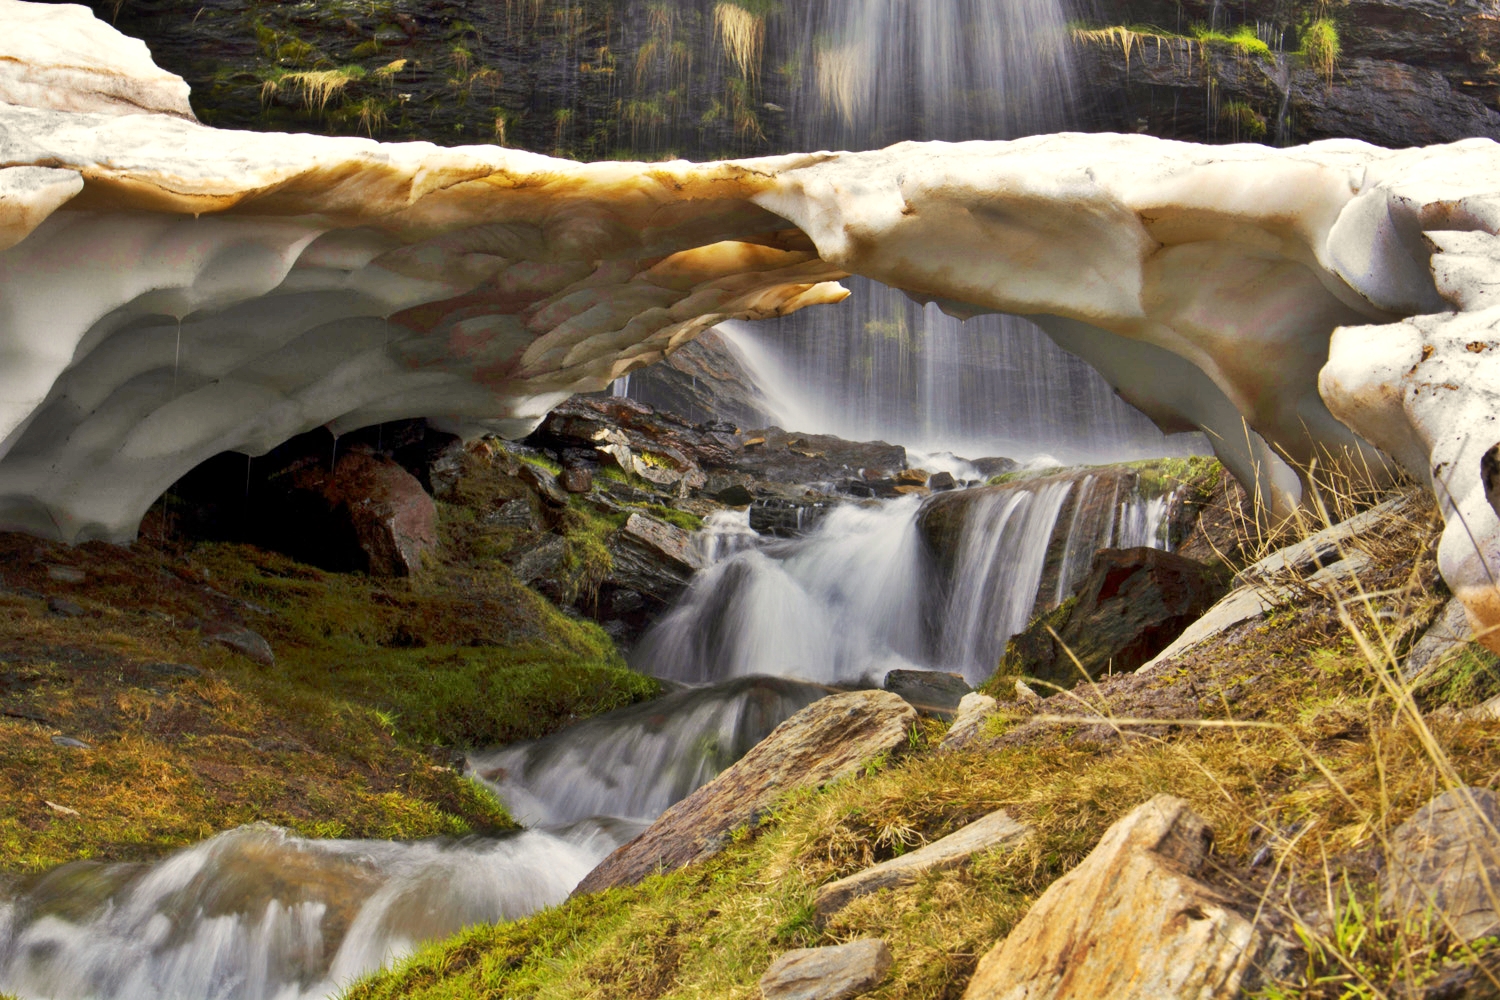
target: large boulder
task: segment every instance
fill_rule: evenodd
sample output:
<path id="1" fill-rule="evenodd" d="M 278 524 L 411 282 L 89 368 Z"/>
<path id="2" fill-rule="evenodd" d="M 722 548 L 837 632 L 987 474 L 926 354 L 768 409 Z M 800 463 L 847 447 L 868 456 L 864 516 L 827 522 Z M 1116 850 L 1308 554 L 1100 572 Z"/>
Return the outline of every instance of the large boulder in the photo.
<path id="1" fill-rule="evenodd" d="M 285 534 L 274 547 L 328 569 L 361 571 L 378 576 L 406 576 L 420 568 L 423 555 L 437 546 L 436 507 L 417 479 L 391 459 L 363 452 L 351 452 L 340 457 L 331 471 L 324 462 L 307 463 L 290 471 L 282 501 L 289 516 L 282 523 Z"/>
<path id="2" fill-rule="evenodd" d="M 967 1000 L 1226 1000 L 1255 988 L 1284 965 L 1285 945 L 1277 936 L 1253 922 L 1254 902 L 1236 899 L 1200 880 L 1213 834 L 1183 801 L 1163 794 L 1138 807 L 1110 828 L 1087 859 L 1052 885 L 1011 932 L 983 957 L 963 997 Z"/>
<path id="3" fill-rule="evenodd" d="M 1224 576 L 1210 566 L 1161 550 L 1146 548 L 1099 551 L 1075 600 L 1036 620 L 1009 643 L 1001 671 L 1036 677 L 1061 687 L 1070 687 L 1081 679 L 1079 668 L 1092 680 L 1104 674 L 1134 671 L 1168 646 L 1210 607 L 1225 590 Z"/>
<path id="4" fill-rule="evenodd" d="M 633 884 L 658 871 L 670 871 L 718 853 L 729 830 L 752 821 L 780 795 L 797 787 L 818 786 L 851 774 L 869 760 L 902 745 L 917 717 L 915 710 L 897 695 L 878 691 L 859 691 L 827 696 L 792 716 L 734 765 L 665 812 L 639 836 L 614 852 L 580 883 L 574 894 Z"/>

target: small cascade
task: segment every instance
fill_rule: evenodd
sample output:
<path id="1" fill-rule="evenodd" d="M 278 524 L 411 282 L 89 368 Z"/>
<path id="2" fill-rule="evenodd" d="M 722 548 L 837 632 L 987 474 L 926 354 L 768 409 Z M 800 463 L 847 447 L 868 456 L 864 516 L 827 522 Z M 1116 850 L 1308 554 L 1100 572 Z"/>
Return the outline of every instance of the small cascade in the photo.
<path id="1" fill-rule="evenodd" d="M 909 497 L 878 505 L 847 504 L 830 511 L 806 537 L 762 544 L 722 560 L 697 574 L 685 595 L 644 637 L 631 658 L 636 668 L 670 680 L 699 683 L 760 674 L 831 684 L 881 678 L 888 669 L 920 665 L 925 650 L 924 615 L 930 559 L 916 527 L 921 499 Z"/>
<path id="2" fill-rule="evenodd" d="M 701 527 L 692 537 L 692 544 L 705 563 L 711 565 L 742 551 L 756 547 L 762 538 L 750 525 L 749 510 L 726 509 L 713 511 L 704 518 Z M 801 510 L 799 507 L 799 530 Z"/>
<path id="3" fill-rule="evenodd" d="M 442 938 L 474 924 L 512 919 L 561 902 L 590 869 L 630 835 L 590 821 L 556 832 L 530 831 L 500 840 L 410 843 L 306 840 L 270 826 L 239 827 L 151 865 L 77 862 L 24 882 L 13 895 L 0 895 L 0 991 L 36 1000 L 311 1000 L 333 995 L 343 984 L 411 952 L 422 942 Z"/>
<path id="4" fill-rule="evenodd" d="M 678 691 L 651 702 L 615 711 L 580 723 L 554 736 L 470 756 L 470 772 L 493 787 L 519 821 L 529 825 L 554 825 L 603 816 L 644 824 L 731 765 L 793 713 L 830 693 L 824 686 L 753 676 L 706 688 Z"/>
<path id="5" fill-rule="evenodd" d="M 1148 548 L 1165 549 L 1169 548 L 1166 536 L 1167 518 L 1173 495 L 1169 493 L 1149 498 L 1133 496 L 1119 505 L 1117 537 L 1113 547 L 1122 548 L 1144 547 Z"/>
<path id="6" fill-rule="evenodd" d="M 1074 482 L 1066 480 L 1047 482 L 1035 490 L 1017 489 L 990 493 L 971 505 L 960 537 L 943 632 L 944 663 L 976 685 L 994 671 L 1010 636 L 1022 630 L 1032 616 L 1047 555 L 1063 505 L 1073 490 Z"/>

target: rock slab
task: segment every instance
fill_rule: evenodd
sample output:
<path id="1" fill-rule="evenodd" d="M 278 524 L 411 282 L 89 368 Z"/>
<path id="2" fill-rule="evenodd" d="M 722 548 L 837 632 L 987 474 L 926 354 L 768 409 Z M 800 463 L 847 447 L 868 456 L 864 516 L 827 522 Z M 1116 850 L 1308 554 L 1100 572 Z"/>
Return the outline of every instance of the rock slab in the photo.
<path id="1" fill-rule="evenodd" d="M 842 1000 L 860 995 L 879 984 L 892 962 L 888 947 L 882 939 L 862 939 L 839 946 L 796 950 L 779 956 L 759 982 L 764 1000 Z"/>
<path id="2" fill-rule="evenodd" d="M 1109 829 L 1094 850 L 1079 866 L 1052 884 L 1015 928 L 981 960 L 963 1000 L 1205 1000 L 1235 997 L 1261 983 L 1260 964 L 1276 956 L 1278 941 L 1242 914 L 1240 904 L 1195 878 L 1204 865 L 1213 835 L 1182 799 L 1161 795 L 1137 808 Z"/>
<path id="3" fill-rule="evenodd" d="M 1031 827 L 1015 819 L 1003 809 L 991 813 L 949 835 L 918 850 L 873 866 L 846 878 L 825 885 L 817 891 L 814 903 L 819 917 L 826 918 L 859 897 L 883 890 L 909 884 L 925 874 L 955 867 L 984 851 L 1015 848 L 1031 833 Z"/>
<path id="4" fill-rule="evenodd" d="M 900 697 L 880 690 L 840 693 L 821 699 L 785 721 L 738 762 L 662 814 L 646 831 L 611 854 L 577 886 L 575 895 L 633 884 L 658 871 L 670 871 L 718 853 L 726 833 L 752 820 L 784 792 L 800 787 L 821 785 L 850 774 L 874 757 L 903 745 L 918 713 Z"/>
<path id="5" fill-rule="evenodd" d="M 1440 794 L 1394 831 L 1385 888 L 1385 904 L 1399 913 L 1420 918 L 1430 905 L 1465 943 L 1500 933 L 1500 834 L 1500 798 L 1485 788 L 1465 787 Z"/>

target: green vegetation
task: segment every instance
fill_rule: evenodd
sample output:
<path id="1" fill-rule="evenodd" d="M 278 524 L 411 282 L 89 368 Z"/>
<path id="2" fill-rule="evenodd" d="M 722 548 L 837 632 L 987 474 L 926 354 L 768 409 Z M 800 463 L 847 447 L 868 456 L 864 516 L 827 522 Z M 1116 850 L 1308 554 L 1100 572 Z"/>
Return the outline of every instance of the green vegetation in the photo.
<path id="1" fill-rule="evenodd" d="M 1046 887 L 1085 857 L 1111 822 L 1161 791 L 1186 798 L 1213 825 L 1218 869 L 1288 922 L 1305 946 L 1308 984 L 1277 983 L 1260 994 L 1263 1000 L 1412 996 L 1447 969 L 1489 959 L 1489 943 L 1463 948 L 1436 921 L 1385 916 L 1374 904 L 1377 876 L 1370 863 L 1396 824 L 1450 782 L 1493 785 L 1500 770 L 1500 722 L 1416 712 L 1393 666 L 1444 600 L 1433 553 L 1441 524 L 1426 494 L 1351 544 L 1371 556 L 1370 570 L 1343 590 L 1308 588 L 1304 595 L 1188 654 L 1156 677 L 1123 675 L 1044 702 L 1040 719 L 997 680 L 987 686 L 1003 703 L 982 744 L 956 752 L 933 752 L 942 724 L 924 722 L 906 752 L 830 788 L 789 794 L 753 828 L 739 830 L 725 853 L 703 864 L 646 880 L 640 886 L 577 899 L 512 924 L 479 928 L 429 947 L 399 967 L 348 988 L 344 1000 L 475 998 L 754 998 L 757 980 L 775 954 L 791 948 L 879 935 L 889 941 L 896 965 L 871 996 L 880 1000 L 956 997 L 982 954 L 1018 920 Z M 820 926 L 810 905 L 816 887 L 927 842 L 1001 806 L 1034 825 L 1035 836 L 1016 853 L 983 856 L 966 866 L 857 901 Z M 1466 683 L 1429 685 L 1426 709 L 1469 704 L 1491 689 Z M 1209 471 L 1208 462 L 1186 460 L 1172 472 L 1187 480 Z M 1274 863 L 1253 869 L 1249 859 L 1267 851 Z M 1317 916 L 1320 900 L 1332 907 L 1327 922 Z M 1447 676 L 1479 676 L 1472 664 Z"/>
<path id="2" fill-rule="evenodd" d="M 1272 58 L 1273 54 L 1268 44 L 1260 39 L 1253 27 L 1248 25 L 1242 25 L 1231 32 L 1222 32 L 1200 27 L 1193 29 L 1192 36 L 1202 43 L 1213 45 L 1227 45 L 1233 47 L 1243 54 L 1268 59 Z"/>
<path id="3" fill-rule="evenodd" d="M 514 546 L 518 531 L 485 522 L 483 511 L 530 492 L 495 463 L 471 455 L 451 501 L 439 504 L 440 545 L 426 572 L 402 581 L 325 572 L 255 548 L 220 543 L 66 547 L 0 534 L 7 584 L 65 595 L 85 609 L 77 618 L 49 614 L 44 600 L 0 591 L 0 680 L 7 693 L 7 717 L 0 717 L 0 845 L 10 870 L 35 871 L 77 858 L 144 859 L 247 822 L 268 821 L 309 836 L 408 839 L 506 828 L 512 824 L 498 802 L 451 767 L 455 750 L 541 736 L 573 720 L 654 696 L 658 683 L 628 669 L 601 628 L 566 615 L 517 581 L 497 558 Z M 595 573 L 611 519 L 569 508 L 564 536 L 583 586 Z M 259 664 L 206 639 L 216 629 L 250 627 L 270 641 L 275 664 Z M 85 571 L 86 584 L 60 584 L 47 578 L 45 566 L 55 561 Z M 93 749 L 66 749 L 52 743 L 53 734 L 83 740 Z"/>
<path id="4" fill-rule="evenodd" d="M 1237 142 L 1244 141 L 1259 141 L 1267 135 L 1268 127 L 1265 117 L 1258 112 L 1247 103 L 1242 101 L 1231 101 L 1221 106 L 1218 113 L 1221 125 L 1227 125 L 1230 139 Z"/>
<path id="5" fill-rule="evenodd" d="M 1332 21 L 1326 18 L 1317 18 L 1302 33 L 1303 52 L 1310 66 L 1316 70 L 1331 84 L 1337 60 L 1340 53 L 1340 41 L 1336 27 Z"/>

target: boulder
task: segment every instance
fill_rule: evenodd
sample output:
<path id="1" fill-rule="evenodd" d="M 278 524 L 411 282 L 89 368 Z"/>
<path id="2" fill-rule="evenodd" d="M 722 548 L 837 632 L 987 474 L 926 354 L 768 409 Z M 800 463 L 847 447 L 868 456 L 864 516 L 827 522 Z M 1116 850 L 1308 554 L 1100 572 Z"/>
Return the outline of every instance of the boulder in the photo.
<path id="1" fill-rule="evenodd" d="M 612 853 L 581 882 L 574 894 L 633 884 L 658 871 L 670 871 L 718 853 L 728 831 L 751 822 L 780 795 L 795 788 L 822 785 L 855 772 L 869 759 L 902 746 L 918 715 L 904 700 L 888 692 L 856 691 L 825 697 L 789 718 L 735 764 L 667 810 L 639 836 Z"/>
<path id="2" fill-rule="evenodd" d="M 864 939 L 837 946 L 796 950 L 779 955 L 761 979 L 760 986 L 764 1000 L 845 1000 L 869 991 L 879 984 L 893 961 L 888 948 L 882 939 Z"/>
<path id="3" fill-rule="evenodd" d="M 1030 833 L 1032 829 L 1003 810 L 998 810 L 920 849 L 873 866 L 855 874 L 820 887 L 815 894 L 814 905 L 820 918 L 826 918 L 862 896 L 912 883 L 925 874 L 955 867 L 986 851 L 1015 849 Z"/>
<path id="4" fill-rule="evenodd" d="M 1235 899 L 1199 880 L 1213 835 L 1181 799 L 1160 795 L 1134 810 L 1109 829 L 1089 857 L 1049 887 L 1014 929 L 982 958 L 963 1000 L 1228 1000 L 1260 986 L 1268 973 L 1278 974 L 1284 965 L 1285 945 L 1275 934 L 1251 921 L 1255 902 Z"/>
<path id="5" fill-rule="evenodd" d="M 962 699 L 973 690 L 960 674 L 946 672 L 908 669 L 894 669 L 887 673 L 883 682 L 884 689 L 901 696 L 920 711 L 930 714 L 950 715 L 958 709 Z"/>
<path id="6" fill-rule="evenodd" d="M 945 750 L 958 749 L 966 745 L 982 734 L 984 723 L 998 710 L 998 701 L 991 696 L 976 691 L 966 695 L 960 700 L 953 722 L 939 747 Z"/>
<path id="7" fill-rule="evenodd" d="M 1002 672 L 1036 677 L 1060 687 L 1070 687 L 1080 680 L 1079 666 L 1092 680 L 1106 674 L 1133 671 L 1170 645 L 1185 629 L 1204 614 L 1225 589 L 1221 575 L 1213 568 L 1165 551 L 1148 548 L 1099 551 L 1075 601 L 1041 617 L 1011 640 L 1002 663 Z"/>
<path id="8" fill-rule="evenodd" d="M 1465 943 L 1500 933 L 1500 834 L 1500 800 L 1491 790 L 1467 786 L 1438 795 L 1397 828 L 1392 837 L 1382 902 L 1397 914 L 1421 918 L 1429 908 Z"/>
<path id="9" fill-rule="evenodd" d="M 274 652 L 268 641 L 250 628 L 227 626 L 209 630 L 205 641 L 225 647 L 265 666 L 274 666 Z"/>
<path id="10" fill-rule="evenodd" d="M 567 466 L 563 468 L 560 478 L 560 483 L 563 490 L 570 494 L 587 494 L 592 487 L 594 473 L 591 467 L 582 464 Z"/>
<path id="11" fill-rule="evenodd" d="M 421 567 L 423 556 L 437 545 L 436 505 L 417 479 L 391 459 L 365 452 L 351 452 L 340 457 L 331 474 L 323 462 L 305 463 L 291 472 L 286 504 L 301 516 L 285 525 L 291 534 L 279 548 L 328 569 L 363 571 L 375 576 L 407 576 Z"/>

